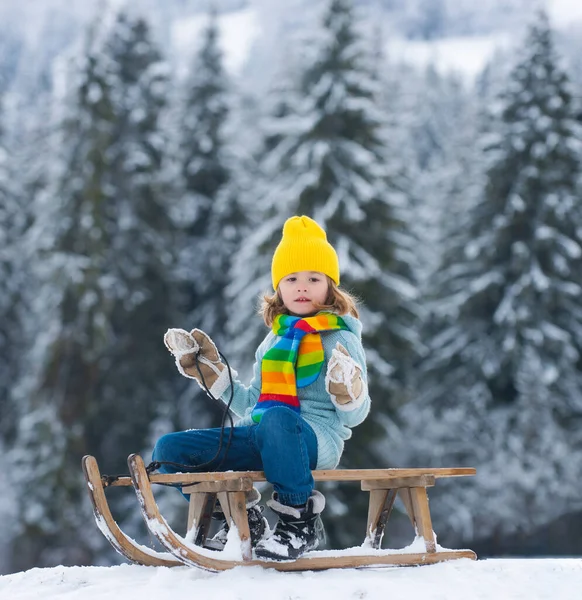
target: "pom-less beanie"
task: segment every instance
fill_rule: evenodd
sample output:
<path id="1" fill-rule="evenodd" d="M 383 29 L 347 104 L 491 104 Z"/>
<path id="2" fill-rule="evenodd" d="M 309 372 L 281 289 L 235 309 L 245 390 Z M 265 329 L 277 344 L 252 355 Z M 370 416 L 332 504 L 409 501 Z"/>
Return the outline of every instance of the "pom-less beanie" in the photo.
<path id="1" fill-rule="evenodd" d="M 306 216 L 293 216 L 284 223 L 282 239 L 275 251 L 272 262 L 272 279 L 273 287 L 276 291 L 278 284 L 286 275 L 301 271 L 314 271 L 326 274 L 338 285 L 340 281 L 339 264 L 336 252 L 327 239 L 325 231 L 312 219 Z"/>

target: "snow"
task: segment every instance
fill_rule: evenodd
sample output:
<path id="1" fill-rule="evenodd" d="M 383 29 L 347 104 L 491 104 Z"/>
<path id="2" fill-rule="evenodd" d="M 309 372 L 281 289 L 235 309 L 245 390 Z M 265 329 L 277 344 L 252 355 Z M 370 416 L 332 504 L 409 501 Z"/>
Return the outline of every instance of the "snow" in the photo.
<path id="1" fill-rule="evenodd" d="M 582 578 L 582 559 L 491 559 L 474 562 L 466 559 L 416 568 L 395 567 L 335 570 L 321 572 L 283 573 L 259 567 L 242 567 L 216 574 L 189 567 L 166 568 L 123 565 L 112 567 L 58 567 L 43 569 L 36 568 L 28 571 L 0 577 L 0 598 L 8 600 L 32 600 L 42 595 L 43 600 L 97 600 L 116 597 L 126 600 L 146 600 L 150 598 L 195 598 L 230 600 L 257 598 L 305 600 L 350 599 L 383 600 L 388 597 L 456 600 L 479 599 L 540 600 L 544 599 L 573 600 L 579 598 Z"/>

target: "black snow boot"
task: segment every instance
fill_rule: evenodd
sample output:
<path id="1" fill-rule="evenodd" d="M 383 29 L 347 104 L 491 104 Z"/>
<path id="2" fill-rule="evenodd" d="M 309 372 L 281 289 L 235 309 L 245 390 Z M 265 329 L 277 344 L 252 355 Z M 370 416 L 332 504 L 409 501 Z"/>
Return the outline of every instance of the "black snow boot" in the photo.
<path id="1" fill-rule="evenodd" d="M 269 530 L 268 522 L 262 514 L 264 508 L 258 504 L 261 498 L 260 492 L 254 487 L 247 495 L 246 507 L 250 533 L 251 545 L 253 547 L 258 543 Z M 220 551 L 225 547 L 229 530 L 229 525 L 221 508 L 218 504 L 211 518 L 218 522 L 219 528 L 217 532 L 211 539 L 207 539 L 204 545 L 207 548 Z"/>
<path id="2" fill-rule="evenodd" d="M 280 560 L 294 560 L 308 551 L 316 549 L 326 539 L 320 515 L 325 506 L 325 498 L 320 492 L 313 490 L 312 494 L 305 505 L 301 507 L 287 506 L 279 502 L 277 493 L 273 493 L 273 498 L 266 503 L 278 516 L 278 521 L 272 533 L 260 541 L 255 548 L 256 557 Z"/>

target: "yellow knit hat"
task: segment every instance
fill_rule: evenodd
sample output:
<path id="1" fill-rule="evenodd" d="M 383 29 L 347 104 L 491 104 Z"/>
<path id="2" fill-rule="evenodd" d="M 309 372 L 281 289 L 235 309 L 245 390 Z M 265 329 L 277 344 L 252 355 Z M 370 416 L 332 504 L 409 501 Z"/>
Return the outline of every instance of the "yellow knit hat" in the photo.
<path id="1" fill-rule="evenodd" d="M 340 279 L 338 258 L 335 250 L 327 240 L 326 232 L 313 220 L 306 216 L 293 216 L 284 223 L 282 239 L 275 251 L 272 262 L 272 278 L 273 288 L 276 290 L 282 278 L 291 273 L 302 271 L 317 271 L 327 275 L 339 286 Z"/>

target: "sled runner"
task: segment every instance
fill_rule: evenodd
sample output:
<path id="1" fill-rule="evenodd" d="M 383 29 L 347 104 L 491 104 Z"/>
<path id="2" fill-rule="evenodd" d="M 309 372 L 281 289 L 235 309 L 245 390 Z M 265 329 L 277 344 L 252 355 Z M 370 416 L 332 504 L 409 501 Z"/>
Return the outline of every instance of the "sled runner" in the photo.
<path id="1" fill-rule="evenodd" d="M 120 477 L 111 482 L 101 477 L 95 459 L 90 456 L 83 457 L 83 466 L 98 526 L 116 550 L 132 562 L 150 566 L 167 566 L 190 565 L 213 571 L 221 571 L 240 566 L 261 566 L 282 571 L 297 571 L 389 565 L 423 565 L 460 558 L 477 559 L 472 550 L 444 550 L 437 546 L 433 530 L 426 489 L 435 485 L 437 478 L 474 475 L 476 471 L 472 468 L 328 470 L 312 471 L 315 481 L 360 481 L 362 490 L 370 492 L 366 537 L 361 548 L 338 551 L 313 551 L 296 560 L 284 561 L 258 560 L 252 558 L 249 530 L 245 505 L 245 492 L 251 489 L 254 482 L 265 481 L 264 473 L 256 471 L 166 474 L 148 474 L 141 456 L 133 454 L 127 459 L 131 477 Z M 158 553 L 140 545 L 122 532 L 112 517 L 105 495 L 106 486 L 134 486 L 146 524 L 167 552 Z M 187 534 L 184 539 L 172 529 L 161 515 L 152 491 L 152 483 L 181 485 L 183 493 L 191 495 Z M 425 544 L 421 551 L 381 550 L 380 545 L 396 496 L 400 497 L 417 534 Z M 237 529 L 241 543 L 241 561 L 221 558 L 222 554 L 202 547 L 208 532 L 211 515 L 217 498 L 227 518 Z"/>
<path id="2" fill-rule="evenodd" d="M 106 484 L 102 478 L 96 461 L 93 456 L 84 456 L 82 460 L 83 471 L 86 479 L 90 497 L 93 507 L 95 519 L 98 527 L 114 548 L 123 556 L 133 563 L 149 566 L 178 566 L 184 564 L 169 553 L 160 553 L 140 545 L 122 531 L 117 524 L 112 515 L 105 494 Z"/>

